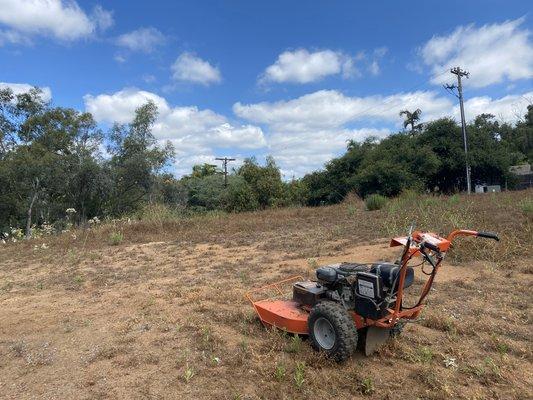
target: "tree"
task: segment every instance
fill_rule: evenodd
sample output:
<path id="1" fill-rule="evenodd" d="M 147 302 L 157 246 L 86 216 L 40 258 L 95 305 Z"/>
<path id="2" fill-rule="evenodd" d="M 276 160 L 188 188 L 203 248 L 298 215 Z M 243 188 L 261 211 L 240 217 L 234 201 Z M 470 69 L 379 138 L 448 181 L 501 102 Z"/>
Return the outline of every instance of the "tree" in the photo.
<path id="1" fill-rule="evenodd" d="M 40 89 L 33 89 L 27 93 L 15 96 L 8 90 L 2 91 L 0 107 L 3 145 L 2 162 L 4 180 L 8 201 L 16 200 L 17 204 L 9 206 L 9 215 L 0 215 L 0 224 L 13 223 L 20 226 L 23 219 L 27 238 L 31 236 L 31 228 L 36 219 L 51 219 L 56 220 L 63 217 L 66 208 L 83 209 L 82 213 L 76 215 L 85 217 L 89 193 L 98 184 L 95 175 L 99 175 L 101 168 L 94 158 L 101 140 L 101 135 L 91 115 L 67 108 L 53 107 L 42 101 Z M 93 194 L 93 199 L 101 198 L 100 195 Z"/>
<path id="2" fill-rule="evenodd" d="M 423 112 L 419 109 L 417 109 L 413 112 L 411 112 L 407 110 L 404 110 L 400 111 L 399 115 L 400 117 L 405 116 L 404 119 L 403 125 L 404 129 L 408 127 L 410 124 L 411 128 L 411 134 L 413 134 L 421 129 L 422 125 L 417 123 L 420 119 L 421 113 Z"/>
<path id="3" fill-rule="evenodd" d="M 110 165 L 114 187 L 109 206 L 112 215 L 119 215 L 132 212 L 138 209 L 143 201 L 148 200 L 148 196 L 154 184 L 154 176 L 174 158 L 174 148 L 170 142 L 166 142 L 165 147 L 160 147 L 152 132 L 152 127 L 158 115 L 157 108 L 154 102 L 150 101 L 144 105 L 136 109 L 133 121 L 128 124 L 115 124 L 110 133 L 110 145 L 107 150 L 112 155 Z"/>
<path id="4" fill-rule="evenodd" d="M 205 164 L 198 165 L 194 165 L 192 171 L 191 177 L 204 177 L 216 174 L 217 173 L 217 169 L 216 165 L 215 165 L 204 163 Z"/>
<path id="5" fill-rule="evenodd" d="M 514 151 L 524 155 L 525 157 L 523 161 L 527 161 L 531 164 L 533 164 L 533 103 L 527 106 L 527 111 L 523 119 L 517 123 L 515 129 L 509 131 L 504 139 L 510 144 Z"/>
<path id="6" fill-rule="evenodd" d="M 0 158 L 9 151 L 14 149 L 21 140 L 25 142 L 23 127 L 28 120 L 32 117 L 40 114 L 46 109 L 48 105 L 42 98 L 42 90 L 36 87 L 29 90 L 28 92 L 15 95 L 10 88 L 6 88 L 0 89 Z"/>
<path id="7" fill-rule="evenodd" d="M 264 208 L 276 205 L 283 201 L 283 184 L 280 171 L 272 157 L 267 156 L 265 166 L 260 166 L 254 158 L 246 159 L 241 167 L 237 170 L 237 175 L 241 176 L 251 187 L 256 197 L 260 207 Z"/>

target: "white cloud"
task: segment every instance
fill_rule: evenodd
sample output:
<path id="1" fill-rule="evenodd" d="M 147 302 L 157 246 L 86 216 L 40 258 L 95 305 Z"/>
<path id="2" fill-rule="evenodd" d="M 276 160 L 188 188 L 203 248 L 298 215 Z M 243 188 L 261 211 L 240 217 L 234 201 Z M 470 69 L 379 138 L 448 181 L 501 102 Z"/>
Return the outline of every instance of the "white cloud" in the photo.
<path id="1" fill-rule="evenodd" d="M 112 12 L 108 11 L 104 9 L 99 5 L 98 5 L 93 8 L 92 19 L 94 24 L 102 31 L 106 30 L 111 27 L 114 23 Z"/>
<path id="2" fill-rule="evenodd" d="M 431 91 L 422 91 L 406 93 L 400 93 L 388 96 L 348 97 L 335 90 L 322 90 L 291 100 L 272 103 L 266 102 L 248 105 L 237 103 L 233 106 L 234 113 L 242 118 L 258 123 L 264 123 L 285 130 L 291 131 L 311 128 L 316 129 L 339 127 L 349 122 L 372 119 L 393 122 L 399 120 L 398 114 L 400 110 L 421 108 L 424 112 L 424 118 L 431 119 L 442 115 L 446 111 L 451 109 L 453 104 L 450 99 L 438 96 L 437 92 Z"/>
<path id="3" fill-rule="evenodd" d="M 0 89 L 10 88 L 15 95 L 25 93 L 35 86 L 25 83 L 10 83 L 0 82 Z M 47 102 L 51 100 L 52 96 L 51 89 L 48 87 L 41 87 L 42 92 L 41 97 L 43 101 Z"/>
<path id="4" fill-rule="evenodd" d="M 305 49 L 298 49 L 294 51 L 286 51 L 280 54 L 275 63 L 267 67 L 260 79 L 261 82 L 275 82 L 280 83 L 284 82 L 307 83 L 320 80 L 327 76 L 342 73 L 344 77 L 348 77 L 358 73 L 355 67 L 355 59 L 348 56 L 341 52 L 329 50 L 316 51 L 311 53 Z"/>
<path id="5" fill-rule="evenodd" d="M 376 76 L 380 74 L 380 67 L 377 61 L 375 59 L 369 66 L 369 71 L 372 75 Z"/>
<path id="6" fill-rule="evenodd" d="M 356 77 L 360 77 L 362 74 L 359 68 L 359 64 L 365 65 L 372 75 L 378 75 L 380 72 L 378 61 L 385 56 L 388 50 L 386 47 L 381 47 L 374 50 L 369 57 L 363 52 L 358 52 L 355 56 L 351 56 L 341 51 L 334 51 L 329 49 L 311 52 L 305 49 L 299 49 L 292 51 L 286 51 L 280 54 L 275 63 L 269 66 L 259 78 L 259 82 L 264 84 L 269 82 L 282 83 L 288 82 L 302 84 L 319 81 L 328 76 L 335 75 L 340 75 L 345 79 Z"/>
<path id="7" fill-rule="evenodd" d="M 338 91 L 323 90 L 285 101 L 246 104 L 236 103 L 233 108 L 237 121 L 208 109 L 200 109 L 194 106 L 172 106 L 162 97 L 154 93 L 133 88 L 122 90 L 112 94 L 88 95 L 84 97 L 87 111 L 92 112 L 97 121 L 112 122 L 131 122 L 135 109 L 150 99 L 158 105 L 160 114 L 154 126 L 154 135 L 160 140 L 169 140 L 175 145 L 177 152 L 176 174 L 189 173 L 193 164 L 201 162 L 213 163 L 214 155 L 226 152 L 231 155 L 253 153 L 260 157 L 269 154 L 273 155 L 286 177 L 299 176 L 323 166 L 323 164 L 344 151 L 348 139 L 359 141 L 371 136 L 382 138 L 401 127 L 402 120 L 398 114 L 400 110 L 422 108 L 424 121 L 446 116 L 460 119 L 456 99 L 436 91 L 423 91 L 391 94 L 386 96 L 349 97 Z M 465 104 L 468 120 L 473 119 L 478 113 L 489 112 L 504 120 L 512 122 L 525 113 L 526 107 L 533 98 L 533 92 L 527 92 L 521 95 L 511 95 L 500 98 L 478 97 L 467 99 Z"/>
<path id="8" fill-rule="evenodd" d="M 165 37 L 160 31 L 152 27 L 142 28 L 120 35 L 116 40 L 116 44 L 129 50 L 147 53 L 151 52 L 158 46 L 164 43 Z"/>
<path id="9" fill-rule="evenodd" d="M 386 55 L 388 51 L 388 47 L 380 47 L 373 50 L 373 58 L 371 62 L 369 63 L 368 68 L 369 73 L 374 76 L 378 76 L 381 72 L 381 68 L 379 64 L 379 61 Z"/>
<path id="10" fill-rule="evenodd" d="M 301 131 L 288 134 L 284 132 L 275 132 L 268 137 L 269 153 L 273 155 L 276 161 L 281 167 L 286 178 L 290 178 L 293 176 L 299 177 L 313 170 L 321 168 L 328 161 L 337 156 L 345 149 L 349 139 L 360 141 L 370 136 L 381 138 L 386 137 L 391 131 L 385 128 L 377 129 L 372 128 L 352 129 L 345 129 L 331 128 L 333 129 Z"/>
<path id="11" fill-rule="evenodd" d="M 157 79 L 154 75 L 150 74 L 144 74 L 142 77 L 143 81 L 148 84 L 149 84 L 153 83 L 157 81 Z"/>
<path id="12" fill-rule="evenodd" d="M 14 44 L 31 45 L 31 39 L 17 31 L 13 30 L 0 30 L 0 46 L 7 44 Z"/>
<path id="13" fill-rule="evenodd" d="M 460 26 L 447 36 L 435 36 L 426 43 L 420 50 L 420 54 L 424 63 L 432 68 L 433 76 L 432 83 L 441 84 L 449 80 L 450 76 L 442 76 L 442 73 L 452 67 L 459 66 L 470 72 L 470 79 L 465 80 L 465 84 L 475 87 L 482 87 L 508 80 L 528 79 L 533 77 L 533 44 L 530 39 L 530 31 L 523 26 L 524 18 L 492 24 L 488 24 L 478 28 L 474 25 Z"/>
<path id="14" fill-rule="evenodd" d="M 398 115 L 401 110 L 422 108 L 422 121 L 427 121 L 442 117 L 449 116 L 459 119 L 459 111 L 456 101 L 434 91 L 424 91 L 401 93 L 384 96 L 350 97 L 334 90 L 322 90 L 287 101 L 267 102 L 246 105 L 239 103 L 234 104 L 233 111 L 238 117 L 262 126 L 265 132 L 268 145 L 268 152 L 274 156 L 289 178 L 293 175 L 300 176 L 307 172 L 321 167 L 326 161 L 343 152 L 349 139 L 361 140 L 369 136 L 385 137 L 393 130 L 400 129 L 402 120 Z M 526 108 L 533 98 L 533 91 L 520 95 L 507 96 L 500 99 L 492 99 L 488 97 L 478 97 L 469 99 L 465 104 L 468 119 L 472 119 L 480 113 L 489 112 L 506 121 L 513 122 L 525 113 Z M 349 128 L 354 123 L 368 127 L 359 129 Z"/>
<path id="15" fill-rule="evenodd" d="M 99 30 L 107 29 L 113 22 L 112 14 L 97 5 L 91 14 L 87 14 L 75 1 L 51 0 L 0 0 L 0 23 L 9 27 L 11 31 L 25 36 L 27 41 L 31 35 L 42 35 L 51 36 L 64 41 L 69 41 L 92 36 Z"/>
<path id="16" fill-rule="evenodd" d="M 117 54 L 113 57 L 115 61 L 121 64 L 126 62 L 127 60 L 127 59 L 124 55 L 120 54 Z"/>
<path id="17" fill-rule="evenodd" d="M 525 115 L 528 105 L 533 103 L 533 91 L 532 91 L 519 95 L 509 95 L 498 99 L 494 99 L 488 96 L 484 96 L 471 98 L 465 101 L 465 112 L 467 120 L 472 120 L 478 115 L 485 113 L 493 114 L 498 120 L 509 122 L 514 122 L 521 118 Z M 460 115 L 460 111 L 458 105 L 454 109 L 454 116 L 458 119 Z"/>
<path id="18" fill-rule="evenodd" d="M 190 172 L 190 167 L 200 158 L 213 162 L 213 155 L 216 149 L 226 148 L 247 150 L 264 148 L 266 144 L 265 137 L 261 128 L 248 124 L 240 124 L 229 121 L 226 117 L 208 109 L 202 110 L 194 106 L 182 107 L 171 107 L 164 98 L 153 93 L 133 88 L 122 90 L 112 94 L 88 95 L 84 96 L 86 110 L 92 113 L 98 122 L 118 122 L 123 123 L 130 122 L 133 118 L 135 109 L 151 100 L 158 106 L 159 114 L 153 130 L 155 137 L 160 140 L 169 140 L 175 145 L 177 154 L 177 173 L 183 173 Z"/>
<path id="19" fill-rule="evenodd" d="M 208 62 L 189 52 L 184 52 L 175 61 L 171 68 L 173 72 L 173 79 L 177 81 L 203 84 L 204 85 L 208 85 L 212 83 L 217 83 L 221 81 L 221 74 L 218 68 L 213 66 Z"/>
<path id="20" fill-rule="evenodd" d="M 159 113 L 167 113 L 170 108 L 165 99 L 153 93 L 132 88 L 122 90 L 110 95 L 106 94 L 102 94 L 95 96 L 89 94 L 84 96 L 84 100 L 87 111 L 93 115 L 97 121 L 124 123 L 131 122 L 134 115 L 135 109 L 149 101 L 153 101 L 158 107 Z"/>

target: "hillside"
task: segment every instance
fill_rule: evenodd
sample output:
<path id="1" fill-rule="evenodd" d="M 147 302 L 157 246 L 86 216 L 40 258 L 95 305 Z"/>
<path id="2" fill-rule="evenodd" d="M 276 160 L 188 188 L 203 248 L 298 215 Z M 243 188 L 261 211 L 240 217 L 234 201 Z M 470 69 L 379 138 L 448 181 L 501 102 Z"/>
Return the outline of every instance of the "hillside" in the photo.
<path id="1" fill-rule="evenodd" d="M 360 396 L 372 399 L 408 399 L 482 398 L 525 399 L 533 397 L 531 322 L 533 240 L 531 207 L 533 194 L 531 190 L 490 195 L 435 197 L 407 194 L 390 202 L 383 210 L 368 212 L 358 199 L 349 199 L 339 205 L 314 208 L 290 208 L 235 214 L 212 214 L 178 220 L 156 210 L 139 221 L 124 220 L 108 222 L 92 228 L 0 246 L 0 398 L 156 399 L 179 398 L 241 399 L 353 398 Z M 412 220 L 417 220 L 417 227 L 445 234 L 454 227 L 496 231 L 502 236 L 500 243 L 464 238 L 445 261 L 420 321 L 408 325 L 403 334 L 372 357 L 357 356 L 339 366 L 315 353 L 306 342 L 262 327 L 244 297 L 245 290 L 293 275 L 311 276 L 317 265 L 341 261 L 395 260 L 399 251 L 388 248 L 388 237 L 403 234 Z"/>

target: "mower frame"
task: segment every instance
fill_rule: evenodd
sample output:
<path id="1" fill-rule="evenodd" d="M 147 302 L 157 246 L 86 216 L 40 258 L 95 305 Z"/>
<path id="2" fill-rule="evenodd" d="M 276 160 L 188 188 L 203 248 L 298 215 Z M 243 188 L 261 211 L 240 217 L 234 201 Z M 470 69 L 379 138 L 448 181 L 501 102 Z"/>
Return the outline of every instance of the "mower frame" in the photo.
<path id="1" fill-rule="evenodd" d="M 412 320 L 418 317 L 424 306 L 423 302 L 431 289 L 436 275 L 442 262 L 454 239 L 459 236 L 472 236 L 490 238 L 500 240 L 496 234 L 488 232 L 480 232 L 472 230 L 454 230 L 445 238 L 441 237 L 434 233 L 419 231 L 412 232 L 409 236 L 393 238 L 390 243 L 390 247 L 401 246 L 405 247 L 400 263 L 400 268 L 398 280 L 398 289 L 394 308 L 387 309 L 388 314 L 376 320 L 362 317 L 352 310 L 347 310 L 354 322 L 356 329 L 360 329 L 373 326 L 379 328 L 391 328 L 397 324 L 400 319 Z M 264 326 L 269 327 L 273 326 L 295 334 L 308 334 L 307 320 L 311 307 L 299 304 L 291 300 L 280 300 L 274 297 L 269 297 L 258 300 L 254 297 L 259 293 L 274 289 L 277 297 L 285 295 L 281 286 L 303 280 L 303 276 L 293 276 L 286 279 L 261 287 L 250 290 L 245 295 L 246 299 L 250 302 Z M 404 285 L 409 261 L 414 257 L 422 255 L 433 267 L 428 279 L 424 285 L 417 303 L 412 307 L 402 309 L 402 303 L 404 291 Z"/>

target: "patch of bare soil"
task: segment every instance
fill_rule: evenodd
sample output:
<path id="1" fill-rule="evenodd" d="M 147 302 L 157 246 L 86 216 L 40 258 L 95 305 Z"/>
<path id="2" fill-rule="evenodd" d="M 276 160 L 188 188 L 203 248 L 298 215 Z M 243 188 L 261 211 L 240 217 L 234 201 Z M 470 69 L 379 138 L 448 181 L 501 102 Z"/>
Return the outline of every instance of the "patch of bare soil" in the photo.
<path id="1" fill-rule="evenodd" d="M 115 245 L 63 241 L 41 250 L 25 244 L 7 246 L 0 251 L 0 399 L 276 399 L 321 398 L 350 399 L 364 396 L 373 399 L 533 399 L 531 328 L 531 256 L 504 267 L 491 261 L 444 262 L 420 321 L 407 325 L 403 334 L 372 357 L 358 356 L 339 366 L 315 353 L 306 341 L 266 329 L 258 322 L 244 295 L 248 289 L 293 275 L 311 276 L 317 266 L 336 262 L 394 260 L 401 250 L 388 248 L 388 239 L 348 238 L 343 231 L 326 239 L 314 236 L 314 225 L 307 221 L 315 210 L 303 210 L 284 224 L 277 219 L 271 231 L 248 225 L 224 242 L 216 235 L 198 240 L 190 233 L 161 232 L 163 240 Z M 298 241 L 284 244 L 278 239 L 282 235 Z M 421 287 L 423 275 L 419 275 L 414 291 Z"/>

